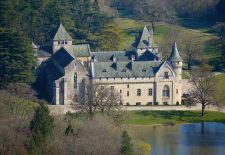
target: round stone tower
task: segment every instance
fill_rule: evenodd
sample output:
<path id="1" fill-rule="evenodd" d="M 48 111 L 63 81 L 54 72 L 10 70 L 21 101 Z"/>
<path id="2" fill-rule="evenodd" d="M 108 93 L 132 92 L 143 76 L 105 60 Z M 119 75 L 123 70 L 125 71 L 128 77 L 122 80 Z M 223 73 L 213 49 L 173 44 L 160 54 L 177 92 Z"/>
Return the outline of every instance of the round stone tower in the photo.
<path id="1" fill-rule="evenodd" d="M 182 88 L 182 72 L 183 60 L 180 55 L 178 51 L 176 42 L 175 42 L 172 48 L 172 51 L 170 57 L 169 56 L 168 60 L 172 66 L 176 74 L 175 83 L 175 103 L 174 103 L 175 105 L 178 101 L 180 105 L 181 104 Z"/>

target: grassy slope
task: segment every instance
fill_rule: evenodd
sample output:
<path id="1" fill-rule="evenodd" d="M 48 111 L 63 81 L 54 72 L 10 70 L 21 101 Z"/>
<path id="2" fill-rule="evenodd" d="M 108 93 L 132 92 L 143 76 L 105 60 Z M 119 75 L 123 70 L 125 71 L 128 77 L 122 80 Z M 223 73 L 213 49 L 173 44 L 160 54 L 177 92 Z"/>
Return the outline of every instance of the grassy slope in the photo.
<path id="1" fill-rule="evenodd" d="M 225 122 L 225 113 L 217 112 L 206 112 L 204 117 L 201 117 L 201 115 L 199 111 L 134 111 L 130 112 L 126 112 L 128 113 L 128 116 L 125 122 L 126 124 L 141 125 L 146 125 L 161 124 L 170 122 L 177 123 L 191 123 L 204 121 L 213 122 Z"/>
<path id="2" fill-rule="evenodd" d="M 157 23 L 155 26 L 154 40 L 159 46 L 160 47 L 161 42 L 162 44 L 162 39 L 166 33 L 167 32 L 172 29 L 175 29 L 180 31 L 180 32 L 194 37 L 195 36 L 199 37 L 199 42 L 203 47 L 203 51 L 206 58 L 209 59 L 210 64 L 215 65 L 216 65 L 219 60 L 220 47 L 217 42 L 217 38 L 210 28 L 206 28 L 201 25 L 198 26 L 194 21 L 192 26 L 190 21 L 185 23 L 186 22 L 182 21 L 183 25 L 179 24 L 183 26 L 161 23 Z M 119 48 L 119 49 L 123 50 L 125 49 L 129 50 L 131 45 L 134 41 L 135 35 L 143 29 L 144 25 L 146 25 L 150 27 L 151 23 L 149 23 L 141 21 L 134 20 L 130 18 L 118 18 L 117 20 L 118 28 L 121 33 L 122 42 Z M 207 24 L 204 25 L 208 26 Z"/>
<path id="3" fill-rule="evenodd" d="M 216 94 L 215 94 L 217 98 L 220 98 L 220 100 L 224 106 L 225 104 L 225 74 L 219 74 L 221 75 L 217 75 L 215 79 L 216 83 L 215 86 L 216 84 Z"/>

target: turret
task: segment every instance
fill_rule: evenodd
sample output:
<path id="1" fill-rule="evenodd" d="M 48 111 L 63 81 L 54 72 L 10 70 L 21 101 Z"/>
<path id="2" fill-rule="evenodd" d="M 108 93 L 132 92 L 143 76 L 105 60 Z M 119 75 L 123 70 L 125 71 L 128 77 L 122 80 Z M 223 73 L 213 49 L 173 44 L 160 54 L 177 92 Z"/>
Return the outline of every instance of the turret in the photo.
<path id="1" fill-rule="evenodd" d="M 180 55 L 178 51 L 176 42 L 175 42 L 172 48 L 171 54 L 169 58 L 168 59 L 168 60 L 174 68 L 181 68 L 182 70 L 182 62 L 183 60 Z"/>
<path id="2" fill-rule="evenodd" d="M 52 45 L 53 49 L 53 53 L 54 53 L 62 47 L 67 47 L 72 45 L 72 40 L 73 40 L 72 38 L 66 30 L 64 26 L 61 23 L 53 39 L 53 43 L 52 41 L 53 47 Z"/>
<path id="3" fill-rule="evenodd" d="M 174 105 L 176 102 L 180 102 L 178 103 L 181 104 L 182 88 L 182 62 L 183 60 L 180 55 L 178 51 L 176 42 L 175 42 L 172 48 L 172 51 L 170 57 L 169 56 L 168 60 L 172 66 L 174 70 L 175 74 L 176 72 L 175 83 L 175 91 L 174 93 L 176 94 L 174 98 L 175 99 L 174 102 L 175 102 Z"/>

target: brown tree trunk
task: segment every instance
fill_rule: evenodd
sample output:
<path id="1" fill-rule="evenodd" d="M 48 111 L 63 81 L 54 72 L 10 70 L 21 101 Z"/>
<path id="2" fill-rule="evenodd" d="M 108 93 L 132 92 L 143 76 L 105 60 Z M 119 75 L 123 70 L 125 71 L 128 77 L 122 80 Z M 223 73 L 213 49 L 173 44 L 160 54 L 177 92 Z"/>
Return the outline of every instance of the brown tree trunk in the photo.
<path id="1" fill-rule="evenodd" d="M 203 104 L 202 103 L 202 108 L 201 115 L 204 116 L 205 105 Z"/>

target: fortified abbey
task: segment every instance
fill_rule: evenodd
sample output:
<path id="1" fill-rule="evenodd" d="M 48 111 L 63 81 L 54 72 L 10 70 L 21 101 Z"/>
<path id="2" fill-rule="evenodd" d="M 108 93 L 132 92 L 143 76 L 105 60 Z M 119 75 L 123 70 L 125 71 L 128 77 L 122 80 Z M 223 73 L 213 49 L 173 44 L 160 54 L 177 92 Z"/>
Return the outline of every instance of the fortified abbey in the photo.
<path id="1" fill-rule="evenodd" d="M 87 81 L 99 84 L 102 86 L 106 86 L 117 91 L 121 94 L 121 103 L 124 105 L 170 105 L 181 104 L 182 86 L 181 80 L 182 76 L 182 59 L 178 51 L 176 43 L 173 45 L 170 56 L 167 60 L 163 60 L 156 44 L 154 43 L 152 30 L 148 30 L 146 26 L 143 29 L 135 38 L 130 51 L 102 51 L 92 52 L 88 44 L 74 45 L 73 40 L 62 24 L 61 23 L 50 45 L 46 45 L 38 46 L 33 43 L 33 47 L 35 48 L 35 56 L 40 64 L 37 73 L 38 80 L 42 82 L 38 83 L 46 93 L 53 104 L 60 105 L 64 105 L 79 102 L 80 99 L 84 97 L 85 88 L 85 84 Z"/>

